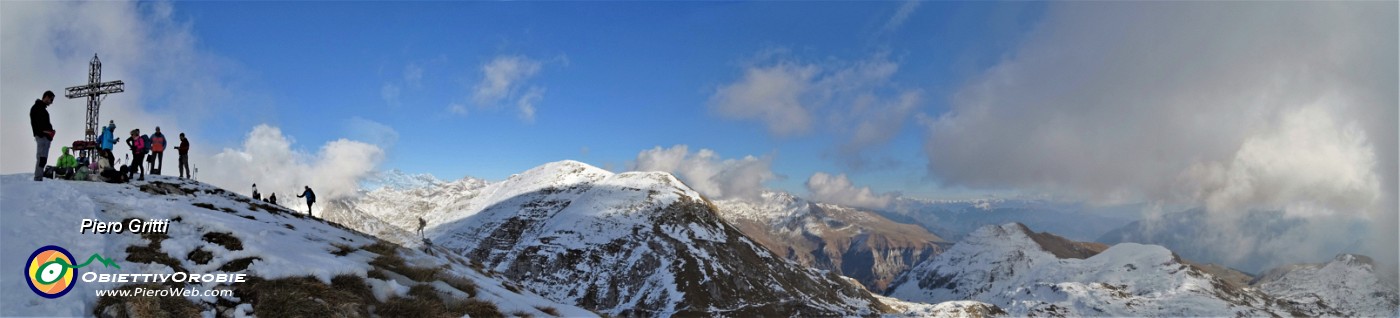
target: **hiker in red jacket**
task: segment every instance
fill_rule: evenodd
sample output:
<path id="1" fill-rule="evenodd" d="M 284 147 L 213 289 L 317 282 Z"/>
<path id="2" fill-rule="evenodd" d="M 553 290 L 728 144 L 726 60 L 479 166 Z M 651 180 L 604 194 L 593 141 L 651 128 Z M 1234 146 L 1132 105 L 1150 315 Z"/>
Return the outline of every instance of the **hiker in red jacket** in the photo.
<path id="1" fill-rule="evenodd" d="M 150 135 L 151 139 L 150 149 L 152 157 L 151 166 L 151 174 L 160 175 L 163 167 L 163 153 L 166 147 L 166 140 L 159 126 L 156 126 L 154 134 Z"/>

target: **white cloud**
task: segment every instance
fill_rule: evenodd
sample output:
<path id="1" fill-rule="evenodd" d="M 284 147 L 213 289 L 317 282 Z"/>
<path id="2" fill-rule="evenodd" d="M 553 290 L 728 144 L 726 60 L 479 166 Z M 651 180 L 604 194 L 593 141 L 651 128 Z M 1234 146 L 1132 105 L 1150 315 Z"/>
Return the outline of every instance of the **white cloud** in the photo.
<path id="1" fill-rule="evenodd" d="M 764 188 L 763 183 L 778 178 L 771 170 L 772 158 L 766 156 L 761 158 L 750 155 L 740 159 L 723 159 L 712 150 L 702 149 L 694 153 L 690 153 L 687 145 L 676 145 L 670 148 L 657 147 L 640 152 L 629 170 L 638 171 L 663 171 L 676 175 L 680 180 L 709 198 L 718 199 L 757 199 Z"/>
<path id="2" fill-rule="evenodd" d="M 199 180 L 221 187 L 244 193 L 250 193 L 252 184 L 258 184 L 259 191 L 265 194 L 277 193 L 282 200 L 289 200 L 301 192 L 304 186 L 309 186 L 317 193 L 320 200 L 339 198 L 355 195 L 360 180 L 371 175 L 384 156 L 383 150 L 375 145 L 344 139 L 332 141 L 324 145 L 314 154 L 296 150 L 293 139 L 282 134 L 279 128 L 260 124 L 251 130 L 240 149 L 226 148 L 208 159 L 200 169 Z"/>
<path id="3" fill-rule="evenodd" d="M 737 119 L 756 119 L 764 122 L 771 133 L 781 136 L 801 134 L 810 131 L 813 121 L 809 109 L 812 105 L 804 105 L 803 99 L 812 85 L 812 80 L 818 71 L 818 67 L 811 65 L 798 65 L 791 63 L 780 63 L 770 66 L 759 66 L 747 68 L 742 79 L 735 83 L 719 88 L 711 98 L 711 107 L 726 117 Z"/>
<path id="4" fill-rule="evenodd" d="M 1330 218 L 1371 222 L 1374 239 L 1344 226 L 1327 227 L 1331 235 L 1288 233 L 1274 240 L 1314 245 L 1290 247 L 1239 237 L 1219 254 L 1290 248 L 1265 255 L 1316 253 L 1305 257 L 1322 260 L 1337 252 L 1311 247 L 1363 241 L 1379 259 L 1396 259 L 1396 86 L 1396 3 L 1134 3 L 1061 3 L 1051 6 L 1042 22 L 1015 53 L 955 93 L 950 112 L 926 121 L 929 131 L 926 147 L 931 174 L 948 185 L 1023 189 L 1075 196 L 1100 202 L 1143 201 L 1206 206 L 1217 234 L 1226 236 L 1241 214 L 1253 209 L 1282 209 L 1290 217 L 1311 223 Z"/>
<path id="5" fill-rule="evenodd" d="M 447 107 L 447 109 L 450 113 L 462 116 L 467 116 L 470 112 L 467 106 L 459 103 L 450 103 Z"/>
<path id="6" fill-rule="evenodd" d="M 527 122 L 533 122 L 535 118 L 535 106 L 543 97 L 545 91 L 543 88 L 535 87 L 531 87 L 528 91 L 517 100 L 516 104 L 520 111 L 520 115 L 521 119 Z"/>
<path id="7" fill-rule="evenodd" d="M 345 123 L 346 136 L 351 139 L 365 142 L 376 145 L 384 149 L 392 148 L 397 142 L 399 138 L 398 132 L 391 127 L 382 123 L 356 116 L 348 120 Z"/>
<path id="8" fill-rule="evenodd" d="M 869 187 L 856 187 L 844 174 L 832 175 L 822 172 L 815 172 L 805 184 L 811 194 L 811 199 L 815 201 L 871 209 L 882 209 L 887 208 L 894 198 L 894 195 L 886 194 L 878 195 L 871 191 Z"/>
<path id="9" fill-rule="evenodd" d="M 385 83 L 381 88 L 381 97 L 386 103 L 388 105 L 392 107 L 398 107 L 402 104 L 400 99 L 401 89 L 398 85 L 391 83 Z"/>
<path id="10" fill-rule="evenodd" d="M 472 88 L 471 98 L 478 107 L 495 107 L 509 99 L 514 99 L 514 103 L 520 111 L 520 118 L 527 122 L 532 122 L 535 117 L 537 103 L 543 98 L 544 88 L 536 85 L 527 85 L 528 81 L 542 70 L 543 62 L 522 56 L 511 56 L 503 55 L 497 57 L 481 66 L 482 79 Z"/>
<path id="11" fill-rule="evenodd" d="M 922 91 L 914 89 L 904 89 L 890 80 L 898 70 L 900 65 L 887 59 L 884 54 L 876 54 L 867 59 L 853 62 L 827 60 L 822 63 L 804 63 L 789 57 L 780 50 L 760 52 L 760 60 L 768 60 L 746 67 L 742 78 L 718 88 L 710 98 L 709 108 L 725 118 L 741 120 L 756 120 L 765 124 L 771 134 L 781 137 L 796 136 L 818 131 L 835 134 L 840 143 L 832 146 L 842 161 L 853 168 L 861 168 L 868 159 L 863 156 L 871 148 L 888 143 L 904 126 L 917 110 L 922 101 Z"/>
<path id="12" fill-rule="evenodd" d="M 910 1 L 904 1 L 882 28 L 881 31 L 887 33 L 892 32 L 902 26 L 922 2 L 923 1 L 912 0 Z"/>
<path id="13" fill-rule="evenodd" d="M 415 88 L 421 88 L 423 73 L 424 72 L 423 68 L 415 63 L 406 64 L 403 74 L 403 79 L 406 85 Z"/>
<path id="14" fill-rule="evenodd" d="M 238 89 L 239 67 L 225 59 L 199 49 L 188 22 L 174 20 L 174 8 L 166 2 L 16 2 L 0 2 L 0 61 L 0 84 L 6 96 L 5 107 L 0 107 L 0 148 L 32 153 L 35 146 L 28 121 L 28 107 L 46 90 L 53 90 L 58 96 L 49 111 L 58 134 L 55 142 L 65 144 L 82 138 L 85 122 L 85 99 L 67 99 L 63 88 L 85 84 L 90 61 L 96 52 L 101 58 L 104 81 L 123 80 L 126 92 L 107 96 L 102 103 L 99 122 L 115 121 L 121 133 L 137 127 L 149 134 L 156 125 L 172 135 L 182 132 L 198 135 L 197 124 L 215 115 L 222 119 L 235 119 L 248 114 L 236 111 L 261 95 Z M 16 155 L 0 157 L 0 171 L 7 173 L 33 171 L 33 157 Z M 55 145 L 52 149 L 50 164 L 59 150 Z"/>

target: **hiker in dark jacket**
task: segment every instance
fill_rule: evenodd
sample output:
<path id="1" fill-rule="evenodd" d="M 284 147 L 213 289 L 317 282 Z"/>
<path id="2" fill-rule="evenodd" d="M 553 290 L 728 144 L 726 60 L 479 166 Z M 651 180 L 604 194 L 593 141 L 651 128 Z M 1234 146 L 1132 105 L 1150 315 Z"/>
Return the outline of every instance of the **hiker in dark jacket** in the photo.
<path id="1" fill-rule="evenodd" d="M 178 161 L 178 168 L 181 178 L 190 178 L 189 172 L 188 159 L 187 157 L 189 149 L 189 144 L 184 133 L 180 133 L 179 137 L 180 139 L 180 144 L 176 148 L 179 154 Z"/>
<path id="2" fill-rule="evenodd" d="M 315 202 L 315 194 L 309 186 L 305 186 L 305 190 L 304 190 L 303 194 L 296 196 L 300 198 L 305 197 L 307 201 L 308 211 L 308 215 L 312 215 L 314 217 L 312 213 L 312 206 Z"/>
<path id="3" fill-rule="evenodd" d="M 42 181 L 44 169 L 47 164 L 48 153 L 50 145 L 56 133 L 51 123 L 47 107 L 51 105 L 55 96 L 52 91 L 45 91 L 41 98 L 36 100 L 29 113 L 33 135 L 36 141 L 37 147 L 36 159 L 37 159 L 34 177 L 34 181 Z"/>
<path id="4" fill-rule="evenodd" d="M 138 180 L 144 180 L 145 172 L 143 161 L 148 146 L 145 142 L 145 138 L 140 137 L 139 133 L 140 133 L 139 129 L 133 129 L 131 132 L 129 137 L 126 142 L 132 153 L 133 160 L 128 167 L 128 180 L 135 176 L 138 170 L 140 173 L 140 177 Z"/>

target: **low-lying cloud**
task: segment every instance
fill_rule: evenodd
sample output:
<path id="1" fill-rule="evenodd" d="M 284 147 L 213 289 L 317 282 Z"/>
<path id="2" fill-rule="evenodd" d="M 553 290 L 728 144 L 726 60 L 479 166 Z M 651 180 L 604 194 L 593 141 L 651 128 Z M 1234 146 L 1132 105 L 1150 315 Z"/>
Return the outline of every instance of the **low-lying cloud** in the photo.
<path id="1" fill-rule="evenodd" d="M 746 156 L 739 159 L 723 159 L 716 152 L 705 148 L 691 154 L 687 145 L 676 145 L 669 148 L 658 147 L 640 152 L 629 170 L 638 171 L 659 171 L 672 173 L 683 182 L 702 194 L 713 199 L 740 199 L 757 200 L 765 188 L 762 183 L 779 178 L 772 171 L 772 158 L 768 156 L 762 157 Z"/>
<path id="2" fill-rule="evenodd" d="M 245 194 L 250 193 L 254 183 L 265 196 L 276 192 L 281 200 L 288 201 L 301 192 L 304 186 L 310 186 L 317 194 L 319 200 L 349 197 L 355 195 L 359 187 L 359 181 L 372 174 L 384 157 L 384 151 L 376 145 L 345 139 L 328 142 L 313 153 L 297 150 L 294 139 L 283 134 L 279 128 L 267 125 L 260 125 L 253 128 L 246 137 L 240 149 L 226 148 L 211 157 L 200 168 L 199 177 L 202 181 Z"/>
<path id="3" fill-rule="evenodd" d="M 871 209 L 886 209 L 896 196 L 889 194 L 876 194 L 867 187 L 857 187 L 849 180 L 845 174 L 832 175 L 822 172 L 816 172 L 806 181 L 806 186 L 811 195 L 810 199 L 815 201 Z"/>
<path id="4" fill-rule="evenodd" d="M 1055 3 L 1015 53 L 963 87 L 951 100 L 952 111 L 924 121 L 929 133 L 925 146 L 931 176 L 945 184 L 989 188 L 1010 188 L 1072 196 L 1098 202 L 1145 202 L 1206 207 L 1213 239 L 1231 241 L 1216 251 L 1220 258 L 1279 248 L 1276 254 L 1321 261 L 1338 252 L 1311 246 L 1357 246 L 1380 259 L 1396 260 L 1397 90 L 1397 27 L 1395 3 L 1132 3 Z M 1366 231 L 1355 231 L 1348 226 L 1304 227 L 1310 230 L 1284 233 L 1272 240 L 1297 244 L 1268 244 L 1229 231 L 1250 210 L 1283 210 L 1286 217 L 1314 223 L 1331 218 L 1328 224 L 1371 223 Z"/>

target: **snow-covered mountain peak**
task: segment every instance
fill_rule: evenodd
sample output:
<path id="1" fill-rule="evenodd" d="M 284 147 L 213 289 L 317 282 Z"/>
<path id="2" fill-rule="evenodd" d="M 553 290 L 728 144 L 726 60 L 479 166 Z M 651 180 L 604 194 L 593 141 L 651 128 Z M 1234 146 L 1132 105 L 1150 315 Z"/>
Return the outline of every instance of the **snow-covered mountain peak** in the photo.
<path id="1" fill-rule="evenodd" d="M 1375 271 L 1375 264 L 1371 258 L 1363 255 L 1347 254 L 1339 254 L 1330 261 L 1322 264 L 1299 264 L 1284 266 L 1270 270 L 1255 280 L 1254 285 L 1259 289 L 1285 300 L 1309 315 L 1318 316 L 1394 316 L 1400 306 L 1400 294 L 1394 284 Z"/>
<path id="2" fill-rule="evenodd" d="M 711 202 L 667 172 L 612 173 L 574 160 L 548 163 L 452 197 L 414 197 L 407 191 L 377 191 L 370 196 L 403 200 L 395 204 L 361 201 L 341 205 L 344 215 L 369 215 L 411 232 L 421 218 L 427 222 L 424 235 L 434 245 L 484 263 L 485 267 L 521 283 L 525 288 L 556 301 L 571 303 L 613 315 L 638 316 L 692 315 L 721 312 L 737 316 L 822 316 L 878 313 L 890 309 L 857 284 L 842 280 L 833 273 L 809 269 L 776 256 L 721 219 Z M 375 225 L 367 223 L 355 223 L 352 227 Z"/>
<path id="3" fill-rule="evenodd" d="M 614 173 L 582 162 L 571 160 L 564 160 L 542 164 L 519 174 L 513 175 L 506 181 L 525 183 L 548 183 L 555 182 L 566 183 L 584 181 L 596 181 L 602 178 L 614 175 Z"/>
<path id="4" fill-rule="evenodd" d="M 1267 296 L 1254 290 L 1235 288 L 1183 261 L 1168 249 L 1159 246 L 1124 243 L 1100 250 L 1092 245 L 1067 240 L 1045 233 L 1036 233 L 1019 224 L 1012 223 L 979 228 L 944 253 L 916 267 L 897 281 L 890 294 L 901 299 L 933 303 L 950 300 L 977 300 L 998 306 L 1015 316 L 1038 315 L 1065 316 L 1198 316 L 1291 314 L 1289 307 L 1276 304 Z"/>
<path id="5" fill-rule="evenodd" d="M 362 182 L 365 190 L 373 190 L 381 188 L 388 188 L 398 190 L 405 190 L 409 189 L 430 187 L 440 185 L 443 181 L 429 174 L 410 174 L 398 169 L 393 169 L 385 171 L 380 171 L 372 174 Z"/>

